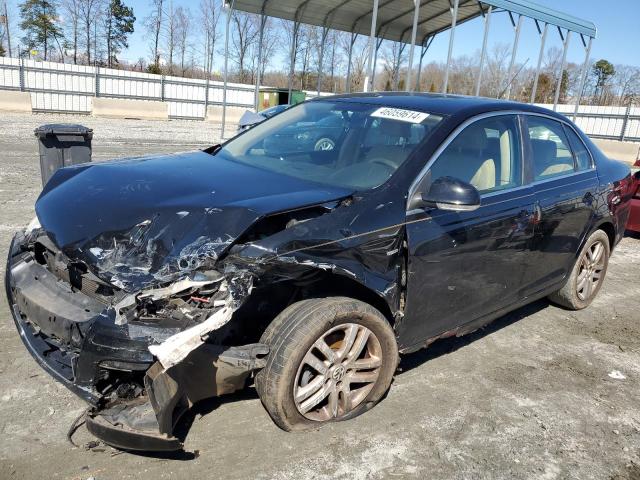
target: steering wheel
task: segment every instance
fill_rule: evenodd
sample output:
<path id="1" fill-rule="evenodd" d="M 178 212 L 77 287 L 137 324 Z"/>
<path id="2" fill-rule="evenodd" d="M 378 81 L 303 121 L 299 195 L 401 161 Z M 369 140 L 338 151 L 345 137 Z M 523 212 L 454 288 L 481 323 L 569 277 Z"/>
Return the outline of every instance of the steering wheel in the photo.
<path id="1" fill-rule="evenodd" d="M 393 171 L 397 170 L 397 166 L 395 163 L 388 159 L 383 157 L 375 157 L 371 159 L 370 158 L 369 163 L 374 163 L 383 165 L 389 168 Z"/>

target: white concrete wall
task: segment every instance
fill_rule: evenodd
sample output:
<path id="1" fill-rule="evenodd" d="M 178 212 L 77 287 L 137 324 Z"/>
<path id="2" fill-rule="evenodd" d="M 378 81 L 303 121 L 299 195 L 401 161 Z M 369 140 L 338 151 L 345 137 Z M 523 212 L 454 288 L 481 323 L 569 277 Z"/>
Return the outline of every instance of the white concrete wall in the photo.
<path id="1" fill-rule="evenodd" d="M 167 120 L 169 119 L 167 102 L 163 102 L 148 100 L 136 100 L 109 98 L 93 98 L 92 115 L 98 117 L 132 119 L 157 120 Z"/>
<path id="2" fill-rule="evenodd" d="M 31 104 L 31 95 L 27 92 L 0 90 L 0 111 L 10 112 L 29 113 L 32 111 Z"/>

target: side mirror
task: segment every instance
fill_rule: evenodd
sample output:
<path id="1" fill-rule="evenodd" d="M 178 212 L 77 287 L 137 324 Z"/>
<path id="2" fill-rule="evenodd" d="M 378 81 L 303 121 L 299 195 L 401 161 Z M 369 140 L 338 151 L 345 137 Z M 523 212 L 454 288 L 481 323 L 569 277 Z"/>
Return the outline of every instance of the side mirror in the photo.
<path id="1" fill-rule="evenodd" d="M 480 207 L 481 201 L 479 192 L 474 186 L 461 180 L 451 177 L 442 177 L 435 180 L 431 185 L 428 192 L 422 194 L 422 200 L 425 205 L 443 210 L 452 211 L 473 211 Z"/>

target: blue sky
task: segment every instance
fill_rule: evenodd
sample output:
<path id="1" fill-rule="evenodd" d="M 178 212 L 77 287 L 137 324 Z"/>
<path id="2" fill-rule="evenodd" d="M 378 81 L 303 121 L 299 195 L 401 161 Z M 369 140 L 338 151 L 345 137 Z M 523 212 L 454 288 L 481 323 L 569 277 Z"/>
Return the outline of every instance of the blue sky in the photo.
<path id="1" fill-rule="evenodd" d="M 640 66 L 640 0 L 535 0 L 538 3 L 594 22 L 598 29 L 598 37 L 593 44 L 591 56 L 595 59 L 605 58 L 615 64 L 626 64 Z M 150 9 L 148 0 L 125 0 L 126 4 L 132 6 L 137 19 L 135 32 L 130 41 L 130 49 L 123 53 L 123 57 L 133 62 L 142 57 L 149 58 L 149 38 L 142 24 Z M 483 23 L 479 18 L 460 26 L 456 31 L 454 55 L 471 54 L 478 50 L 482 40 Z M 523 24 L 517 60 L 531 66 L 536 64 L 539 45 L 539 37 L 532 20 L 527 19 Z M 513 30 L 507 15 L 503 13 L 493 16 L 490 38 L 490 45 L 498 43 L 511 43 L 513 39 Z M 449 35 L 445 32 L 435 39 L 430 50 L 425 58 L 427 62 L 432 60 L 441 61 L 446 59 Z M 583 62 L 584 51 L 578 36 L 573 35 L 567 60 L 578 63 Z M 173 0 L 175 6 L 181 5 L 190 7 L 193 12 L 197 11 L 198 0 Z M 547 46 L 561 46 L 561 41 L 556 30 L 550 30 Z M 16 14 L 17 10 L 14 6 L 14 23 L 17 19 Z M 219 57 L 216 63 L 219 68 L 222 61 Z M 20 0 L 12 0 L 15 6 Z"/>

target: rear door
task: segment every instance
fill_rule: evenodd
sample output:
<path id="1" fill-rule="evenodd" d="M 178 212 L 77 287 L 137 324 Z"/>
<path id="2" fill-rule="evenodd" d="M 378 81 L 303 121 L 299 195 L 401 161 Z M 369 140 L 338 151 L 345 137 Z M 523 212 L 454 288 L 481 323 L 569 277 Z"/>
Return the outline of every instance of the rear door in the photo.
<path id="1" fill-rule="evenodd" d="M 474 211 L 458 212 L 416 209 L 407 213 L 407 232 L 409 256 L 405 317 L 398 327 L 401 346 L 412 346 L 426 339 L 440 335 L 513 303 L 520 297 L 524 278 L 523 265 L 533 237 L 534 197 L 533 191 L 523 183 L 522 151 L 518 117 L 514 115 L 492 115 L 473 122 L 462 130 L 435 158 L 424 177 L 417 182 L 416 191 L 427 191 L 432 181 L 444 176 L 454 177 L 474 185 L 481 192 L 481 207 Z"/>
<path id="2" fill-rule="evenodd" d="M 598 178 L 590 155 L 581 140 L 570 125 L 544 116 L 528 114 L 524 116 L 524 132 L 525 144 L 532 177 L 532 186 L 535 196 L 538 215 L 531 255 L 527 259 L 527 274 L 528 294 L 534 294 L 560 281 L 568 274 L 574 263 L 576 254 L 592 222 L 595 211 L 596 194 L 598 186 Z"/>

